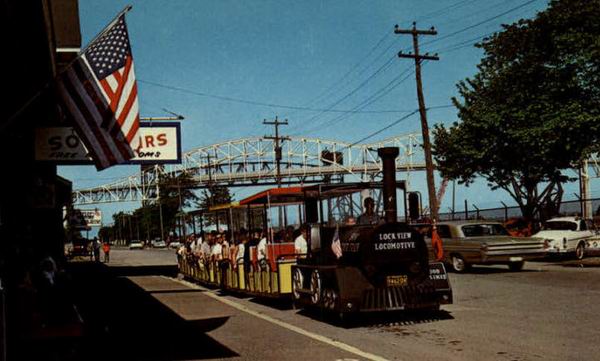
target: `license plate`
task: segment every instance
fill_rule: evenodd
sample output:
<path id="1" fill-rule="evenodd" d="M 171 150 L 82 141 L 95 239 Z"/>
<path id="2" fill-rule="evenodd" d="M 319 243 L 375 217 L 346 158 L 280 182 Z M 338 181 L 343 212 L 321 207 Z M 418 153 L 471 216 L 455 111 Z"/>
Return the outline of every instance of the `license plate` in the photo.
<path id="1" fill-rule="evenodd" d="M 395 286 L 406 286 L 408 282 L 408 277 L 405 275 L 396 275 L 394 276 L 387 276 L 386 281 L 388 287 Z"/>
<path id="2" fill-rule="evenodd" d="M 521 257 L 510 257 L 509 260 L 511 262 L 518 262 L 523 261 L 523 258 Z"/>

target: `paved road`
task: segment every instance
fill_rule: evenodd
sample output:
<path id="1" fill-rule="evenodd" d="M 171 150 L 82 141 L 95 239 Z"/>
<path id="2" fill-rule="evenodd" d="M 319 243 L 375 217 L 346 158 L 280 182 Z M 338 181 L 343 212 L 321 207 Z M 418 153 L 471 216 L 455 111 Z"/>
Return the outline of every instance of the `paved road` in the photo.
<path id="1" fill-rule="evenodd" d="M 454 274 L 450 276 L 455 295 L 455 304 L 443 307 L 443 311 L 428 319 L 414 315 L 399 314 L 374 317 L 363 317 L 349 327 L 342 327 L 333 320 L 323 321 L 321 315 L 309 312 L 293 310 L 288 305 L 221 294 L 175 278 L 162 276 L 141 276 L 129 277 L 130 281 L 149 292 L 165 306 L 186 320 L 226 319 L 205 334 L 229 352 L 213 356 L 229 359 L 288 359 L 335 360 L 339 359 L 450 360 L 600 360 L 600 267 L 566 267 L 558 263 L 527 263 L 523 272 L 513 273 L 502 267 L 478 267 L 469 274 Z M 175 263 L 174 251 L 166 250 L 145 250 L 141 251 L 113 250 L 111 266 L 123 267 L 155 264 L 166 265 Z"/>

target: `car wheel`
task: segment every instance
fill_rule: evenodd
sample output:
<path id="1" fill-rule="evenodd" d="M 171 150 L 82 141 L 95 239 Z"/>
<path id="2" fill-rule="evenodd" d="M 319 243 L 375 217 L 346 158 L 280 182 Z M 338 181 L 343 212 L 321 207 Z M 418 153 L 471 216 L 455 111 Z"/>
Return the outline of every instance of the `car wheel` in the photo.
<path id="1" fill-rule="evenodd" d="M 460 273 L 465 272 L 468 268 L 468 266 L 463 257 L 459 255 L 454 255 L 451 257 L 452 261 L 452 268 L 454 272 Z"/>
<path id="2" fill-rule="evenodd" d="M 522 270 L 524 265 L 524 261 L 519 261 L 521 262 L 511 262 L 508 266 L 510 271 L 516 272 Z"/>
<path id="3" fill-rule="evenodd" d="M 580 242 L 577 246 L 575 251 L 575 255 L 576 259 L 580 260 L 584 258 L 585 250 L 585 244 L 582 242 Z"/>

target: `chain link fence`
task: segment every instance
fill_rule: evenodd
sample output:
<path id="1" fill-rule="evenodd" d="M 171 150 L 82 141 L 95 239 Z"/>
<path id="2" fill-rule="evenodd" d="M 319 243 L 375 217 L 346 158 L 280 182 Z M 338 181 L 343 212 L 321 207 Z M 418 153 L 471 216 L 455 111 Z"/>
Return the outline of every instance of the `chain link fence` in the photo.
<path id="1" fill-rule="evenodd" d="M 440 213 L 438 217 L 440 221 L 459 220 L 465 220 L 480 219 L 493 220 L 505 222 L 509 219 L 522 217 L 522 212 L 518 206 L 509 206 L 493 208 L 478 208 L 475 204 L 471 208 L 467 208 L 459 211 L 444 213 Z M 557 216 L 566 216 L 581 215 L 583 204 L 586 200 L 571 200 L 561 202 Z M 600 198 L 589 199 L 592 205 L 592 211 L 595 216 L 600 216 Z"/>

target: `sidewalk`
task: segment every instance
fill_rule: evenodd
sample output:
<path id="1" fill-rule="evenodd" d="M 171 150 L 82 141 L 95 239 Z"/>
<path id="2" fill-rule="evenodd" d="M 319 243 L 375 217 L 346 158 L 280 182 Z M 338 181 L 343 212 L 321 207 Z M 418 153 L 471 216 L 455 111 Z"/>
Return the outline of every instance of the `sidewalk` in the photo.
<path id="1" fill-rule="evenodd" d="M 87 262 L 73 262 L 68 265 L 67 270 L 72 278 L 73 299 L 83 320 L 83 325 L 81 334 L 66 334 L 48 335 L 12 344 L 12 351 L 9 355 L 9 360 L 45 361 L 52 360 L 179 360 L 232 357 L 234 353 L 209 337 L 204 333 L 227 321 L 225 316 L 189 321 L 183 319 L 156 299 L 151 292 L 147 292 L 124 276 L 136 275 L 163 274 L 173 275 L 177 270 L 172 266 L 144 267 L 109 267 L 103 264 Z M 162 293 L 170 290 L 157 290 Z"/>

